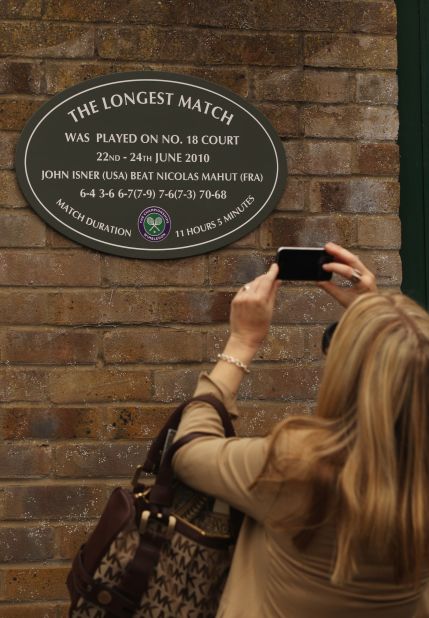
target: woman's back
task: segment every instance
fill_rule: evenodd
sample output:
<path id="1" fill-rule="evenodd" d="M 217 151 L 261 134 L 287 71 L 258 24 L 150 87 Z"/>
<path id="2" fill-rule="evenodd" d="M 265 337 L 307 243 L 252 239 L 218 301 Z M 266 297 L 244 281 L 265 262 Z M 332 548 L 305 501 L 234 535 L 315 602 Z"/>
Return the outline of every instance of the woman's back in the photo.
<path id="1" fill-rule="evenodd" d="M 427 576 L 429 553 L 429 388 L 429 316 L 423 309 L 402 295 L 365 294 L 352 303 L 338 325 L 329 349 L 315 415 L 286 418 L 267 438 L 225 440 L 208 436 L 194 441 L 177 454 L 178 473 L 189 484 L 220 497 L 248 515 L 241 531 L 231 571 L 218 614 L 227 618 L 243 616 L 293 618 L 376 615 L 392 618 L 411 618 Z M 227 401 L 237 390 L 244 370 L 268 331 L 277 285 L 273 266 L 268 273 L 241 289 L 232 302 L 231 335 L 221 359 L 205 382 L 196 389 L 205 393 L 207 388 Z M 357 281 L 363 292 L 373 279 L 357 257 L 333 245 L 340 262 L 325 266 Z M 206 405 L 186 413 L 179 432 L 205 430 L 222 437 L 222 427 Z"/>
<path id="2" fill-rule="evenodd" d="M 269 481 L 252 484 L 258 475 L 266 473 L 265 465 L 272 438 L 224 439 L 222 426 L 216 413 L 209 405 L 201 402 L 192 404 L 185 413 L 180 428 L 179 436 L 203 426 L 220 437 L 209 436 L 194 441 L 176 455 L 175 466 L 179 474 L 195 487 L 212 493 L 239 508 L 247 514 L 240 532 L 231 570 L 218 613 L 222 618 L 330 618 L 334 617 L 349 618 L 375 615 L 379 618 L 409 618 L 414 615 L 426 574 L 422 572 L 421 585 L 398 584 L 394 559 L 384 561 L 379 559 L 377 553 L 362 545 L 358 557 L 358 569 L 351 581 L 341 585 L 333 584 L 331 579 L 336 552 L 337 515 L 331 499 L 325 513 L 326 522 L 321 524 L 305 546 L 297 547 L 296 536 L 304 524 L 303 514 L 308 513 L 313 494 L 312 483 L 308 480 L 289 478 L 281 483 Z M 285 453 L 306 453 L 310 441 L 308 431 L 293 429 L 280 433 L 277 449 Z M 235 410 L 233 399 L 223 384 L 202 374 L 195 394 L 210 392 L 223 400 L 230 410 Z M 287 517 L 290 525 L 280 524 Z"/>

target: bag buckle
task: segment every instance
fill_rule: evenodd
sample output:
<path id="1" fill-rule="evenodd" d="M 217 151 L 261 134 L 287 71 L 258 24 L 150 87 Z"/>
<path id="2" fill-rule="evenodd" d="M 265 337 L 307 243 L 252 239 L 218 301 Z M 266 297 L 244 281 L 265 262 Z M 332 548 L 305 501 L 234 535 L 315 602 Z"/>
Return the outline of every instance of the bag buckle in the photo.
<path id="1" fill-rule="evenodd" d="M 140 479 L 140 478 L 144 472 L 144 466 L 142 465 L 138 465 L 134 473 L 131 483 L 134 489 L 139 485 Z"/>
<path id="2" fill-rule="evenodd" d="M 144 534 L 145 533 L 151 517 L 153 517 L 157 520 L 162 520 L 166 517 L 160 512 L 154 514 L 149 510 L 143 510 L 141 514 L 139 528 L 139 534 Z M 177 521 L 176 517 L 173 515 L 168 515 L 168 521 L 167 530 L 165 536 L 168 539 L 170 539 L 174 533 Z"/>
<path id="3" fill-rule="evenodd" d="M 140 485 L 142 485 L 141 479 L 142 475 L 147 473 L 148 477 L 144 479 L 144 486 L 150 486 L 155 483 L 155 479 L 150 473 L 145 470 L 144 466 L 140 465 L 137 467 L 131 482 L 133 489 L 136 489 Z"/>
<path id="4" fill-rule="evenodd" d="M 150 518 L 152 514 L 150 510 L 143 510 L 141 514 L 140 522 L 139 527 L 139 533 L 142 534 L 145 532 Z"/>

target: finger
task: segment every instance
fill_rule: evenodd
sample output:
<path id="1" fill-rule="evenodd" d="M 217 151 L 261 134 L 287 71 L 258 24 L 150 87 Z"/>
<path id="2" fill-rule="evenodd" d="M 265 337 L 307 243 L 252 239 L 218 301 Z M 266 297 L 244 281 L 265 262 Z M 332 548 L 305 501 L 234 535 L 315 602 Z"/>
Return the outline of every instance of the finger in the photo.
<path id="1" fill-rule="evenodd" d="M 274 283 L 277 281 L 277 277 L 279 269 L 278 264 L 272 263 L 270 267 L 266 274 L 259 277 L 257 282 L 255 286 L 255 292 L 262 296 L 269 296 Z"/>
<path id="2" fill-rule="evenodd" d="M 352 267 L 359 270 L 369 272 L 365 266 L 356 255 L 352 253 L 346 249 L 335 243 L 330 242 L 325 245 L 325 250 L 331 255 L 339 261 Z"/>
<path id="3" fill-rule="evenodd" d="M 267 276 L 271 279 L 273 280 L 277 279 L 277 278 L 279 271 L 279 265 L 275 262 L 271 264 L 270 267 L 267 272 Z"/>
<path id="4" fill-rule="evenodd" d="M 352 290 L 349 288 L 342 288 L 330 282 L 322 281 L 324 282 L 318 282 L 317 286 L 325 291 L 346 308 L 349 305 L 355 296 L 355 293 L 352 294 Z"/>
<path id="5" fill-rule="evenodd" d="M 280 280 L 276 279 L 271 289 L 268 301 L 271 307 L 273 306 L 276 298 L 277 293 L 280 287 L 282 282 Z"/>
<path id="6" fill-rule="evenodd" d="M 336 262 L 327 263 L 323 264 L 322 268 L 327 272 L 334 273 L 343 277 L 349 280 L 351 280 L 353 276 L 357 274 L 356 269 L 348 265 Z"/>
<path id="7" fill-rule="evenodd" d="M 370 271 L 365 274 L 344 264 L 336 263 L 323 264 L 323 269 L 327 272 L 331 272 L 341 276 L 347 280 L 352 282 L 353 288 L 360 293 L 369 292 L 376 292 L 377 290 L 375 279 Z"/>

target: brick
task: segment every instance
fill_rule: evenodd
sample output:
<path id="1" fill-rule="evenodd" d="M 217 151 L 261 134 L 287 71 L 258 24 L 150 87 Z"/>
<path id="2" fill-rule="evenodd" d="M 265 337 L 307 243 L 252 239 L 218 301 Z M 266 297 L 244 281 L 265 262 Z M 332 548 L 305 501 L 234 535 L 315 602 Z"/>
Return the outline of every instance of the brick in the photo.
<path id="1" fill-rule="evenodd" d="M 94 527 L 94 523 L 90 522 L 74 522 L 55 527 L 54 529 L 56 541 L 55 545 L 60 558 L 63 559 L 73 559 L 82 544 L 86 541 L 90 533 Z"/>
<path id="2" fill-rule="evenodd" d="M 67 566 L 53 565 L 55 566 L 31 568 L 9 568 L 4 573 L 4 590 L 0 597 L 3 600 L 11 601 L 48 600 L 67 599 L 68 597 L 65 581 L 71 567 Z"/>
<path id="3" fill-rule="evenodd" d="M 182 67 L 177 65 L 164 65 L 163 70 L 171 72 L 178 72 L 214 82 L 230 89 L 237 94 L 243 97 L 247 97 L 249 93 L 249 82 L 248 71 L 244 66 L 238 69 L 226 67 L 204 67 L 186 66 Z M 150 65 L 150 67 L 156 70 L 159 68 L 155 65 Z"/>
<path id="4" fill-rule="evenodd" d="M 56 604 L 56 608 L 58 613 L 56 617 L 57 618 L 68 618 L 69 616 L 69 609 L 70 605 L 69 602 L 63 603 L 60 602 Z"/>
<path id="5" fill-rule="evenodd" d="M 352 172 L 353 158 L 353 144 L 349 142 L 333 141 L 292 141 L 285 142 L 286 155 L 288 162 L 288 167 L 290 175 L 302 174 L 325 175 L 347 175 Z"/>
<path id="6" fill-rule="evenodd" d="M 152 298 L 149 303 L 140 297 L 136 298 L 135 294 L 127 292 L 118 297 L 112 291 L 106 292 L 95 290 L 51 291 L 41 290 L 36 292 L 11 289 L 0 293 L 0 311 L 3 323 L 25 325 L 42 324 L 69 325 L 109 323 L 118 321 L 139 323 L 141 321 L 154 321 L 153 315 L 156 309 L 152 307 Z M 136 301 L 140 304 L 133 307 L 131 303 Z"/>
<path id="7" fill-rule="evenodd" d="M 239 390 L 239 397 L 245 399 L 265 399 L 288 400 L 295 399 L 299 400 L 304 399 L 310 399 L 316 396 L 318 387 L 320 380 L 320 367 L 317 365 L 310 365 L 304 363 L 297 365 L 283 366 L 274 365 L 270 367 L 261 366 L 249 376 L 244 379 Z"/>
<path id="8" fill-rule="evenodd" d="M 89 62 L 84 60 L 79 61 L 50 60 L 46 62 L 46 90 L 48 94 L 55 94 L 70 87 L 75 84 L 103 75 L 115 72 L 122 69 L 112 63 L 101 63 L 93 61 Z"/>
<path id="9" fill-rule="evenodd" d="M 295 401 L 293 402 L 274 402 L 260 401 L 254 402 L 247 400 L 241 400 L 239 403 L 240 417 L 235 421 L 234 425 L 239 436 L 258 436 L 267 435 L 273 428 L 278 423 L 282 421 L 290 415 L 304 414 L 309 415 L 312 411 L 312 406 L 310 402 Z"/>
<path id="10" fill-rule="evenodd" d="M 13 289 L 0 291 L 0 312 L 3 324 L 26 325 L 96 325 L 121 323 L 122 326 L 145 323 L 167 323 L 172 322 L 201 324 L 216 321 L 224 321 L 228 313 L 232 293 L 227 291 L 186 290 L 165 291 L 115 290 L 105 291 L 86 289 L 56 291 L 40 290 L 28 291 Z"/>
<path id="11" fill-rule="evenodd" d="M 168 62 L 184 57 L 190 63 L 227 64 L 280 65 L 288 66 L 295 65 L 300 59 L 299 36 L 295 34 L 247 33 L 234 34 L 215 30 L 199 30 L 163 29 L 150 26 L 145 26 L 138 29 L 122 27 L 99 27 L 97 37 L 97 49 L 101 58 L 109 58 L 130 60 L 135 59 L 145 61 Z"/>
<path id="12" fill-rule="evenodd" d="M 0 129 L 13 130 L 21 130 L 27 121 L 42 105 L 47 99 L 36 98 L 27 99 L 25 98 L 18 98 L 7 95 L 0 97 Z"/>
<path id="13" fill-rule="evenodd" d="M 105 22 L 145 23 L 178 25 L 176 24 L 232 28 L 244 30 L 251 28 L 262 29 L 293 30 L 306 29 L 325 30 L 336 29 L 341 30 L 350 28 L 351 12 L 350 2 L 320 2 L 320 0 L 307 0 L 304 7 L 299 0 L 286 0 L 280 3 L 273 1 L 255 5 L 248 0 L 236 0 L 229 2 L 226 10 L 225 3 L 214 4 L 209 0 L 202 0 L 183 3 L 160 3 L 155 0 L 148 0 L 144 3 L 136 2 L 125 3 L 115 0 L 107 5 L 101 0 L 95 0 L 89 7 L 85 2 L 68 0 L 48 0 L 44 15 L 48 19 Z M 312 21 L 308 21 L 308 14 L 312 14 Z"/>
<path id="14" fill-rule="evenodd" d="M 0 338 L 1 344 L 0 357 L 3 362 L 13 363 L 40 364 L 91 364 L 97 362 L 98 346 L 98 337 L 97 333 L 86 331 L 79 332 L 75 330 L 70 331 L 52 330 L 47 331 L 33 330 L 34 331 L 10 329 Z"/>
<path id="15" fill-rule="evenodd" d="M 0 98 L 0 129 L 5 129 L 9 131 L 21 131 L 27 121 L 42 105 L 47 99 L 37 98 L 30 99 L 13 97 L 9 95 L 2 95 Z"/>
<path id="16" fill-rule="evenodd" d="M 356 243 L 357 237 L 356 223 L 353 217 L 338 215 L 315 216 L 315 215 L 310 217 L 273 217 L 264 222 L 261 232 L 261 245 L 265 248 L 276 248 L 280 246 L 322 246 L 330 240 L 345 246 L 352 246 Z"/>
<path id="17" fill-rule="evenodd" d="M 69 58 L 78 57 L 89 57 L 94 55 L 94 33 L 91 27 L 76 25 L 59 24 L 52 22 L 43 23 L 36 21 L 30 22 L 0 22 L 0 54 L 15 56 L 40 57 L 46 58 L 51 57 Z"/>
<path id="18" fill-rule="evenodd" d="M 230 249 L 241 248 L 258 248 L 258 231 L 256 230 L 251 232 L 235 242 L 228 246 Z"/>
<path id="19" fill-rule="evenodd" d="M 32 603 L 28 604 L 26 603 L 12 604 L 0 603 L 0 609 L 2 618 L 28 618 L 29 615 L 32 618 L 57 618 L 57 604 L 53 605 L 44 603 Z"/>
<path id="20" fill-rule="evenodd" d="M 380 250 L 374 251 L 358 251 L 356 252 L 365 265 L 376 275 L 377 283 L 378 285 L 387 286 L 398 286 L 401 284 L 402 276 L 402 269 L 401 258 L 397 251 L 386 250 L 388 251 Z"/>
<path id="21" fill-rule="evenodd" d="M 88 439 L 100 438 L 104 433 L 104 429 L 107 412 L 92 407 L 88 408 L 82 407 L 52 407 L 48 406 L 44 407 L 30 407 L 16 406 L 8 408 L 4 407 L 0 410 L 0 436 L 5 440 L 11 440 L 40 439 L 44 440 L 73 439 L 83 438 Z"/>
<path id="22" fill-rule="evenodd" d="M 289 105 L 264 103 L 257 106 L 260 111 L 266 116 L 280 136 L 292 137 L 300 135 L 299 109 L 297 106 Z"/>
<path id="23" fill-rule="evenodd" d="M 49 393 L 51 401 L 55 403 L 71 403 L 113 401 L 129 400 L 134 401 L 147 400 L 151 393 L 151 371 L 142 369 L 91 369 L 87 370 L 76 368 L 68 368 L 51 372 L 49 383 Z"/>
<path id="24" fill-rule="evenodd" d="M 19 0 L 18 2 L 15 0 L 4 0 L 0 5 L 0 18 L 29 18 L 40 17 L 41 13 L 41 6 L 42 0 Z"/>
<path id="25" fill-rule="evenodd" d="M 193 323 L 209 323 L 213 321 L 223 321 L 229 314 L 229 306 L 233 293 L 218 291 L 204 293 L 203 291 L 179 291 L 175 292 L 174 297 L 175 304 L 172 303 L 172 297 L 171 292 L 166 292 L 162 290 L 157 295 L 159 300 L 158 309 L 158 316 L 162 316 L 163 321 Z"/>
<path id="26" fill-rule="evenodd" d="M 399 249 L 401 245 L 401 227 L 399 217 L 393 216 L 371 216 L 373 217 L 360 218 L 358 224 L 358 243 L 360 247 L 387 249 Z"/>
<path id="27" fill-rule="evenodd" d="M 0 292 L 0 311 L 3 317 L 3 323 L 16 324 L 44 324 L 67 325 L 114 323 L 118 322 L 131 323 L 152 322 L 157 321 L 157 305 L 155 295 L 133 291 L 102 291 L 89 289 L 84 291 L 79 289 L 70 291 L 51 291 L 42 290 L 38 292 L 10 290 L 4 293 Z"/>
<path id="28" fill-rule="evenodd" d="M 293 177 L 289 177 L 287 181 L 286 188 L 280 201 L 276 208 L 280 211 L 303 211 L 306 207 L 308 188 L 309 183 L 307 181 L 300 178 Z"/>
<path id="29" fill-rule="evenodd" d="M 396 35 L 397 22 L 396 21 L 396 10 L 395 3 L 391 0 L 380 2 L 371 2 L 367 0 L 354 3 L 353 24 L 353 30 L 358 31 L 372 33 L 389 34 Z"/>
<path id="30" fill-rule="evenodd" d="M 294 101 L 334 103 L 349 102 L 353 100 L 355 87 L 354 76 L 350 73 L 342 71 L 315 70 L 298 68 L 286 69 L 274 69 L 268 71 L 259 69 L 255 69 L 255 97 L 262 100 L 283 101 Z"/>
<path id="31" fill-rule="evenodd" d="M 60 520 L 64 521 L 85 519 L 98 517 L 105 504 L 107 495 L 105 485 L 86 485 L 81 482 L 77 485 L 50 484 L 30 486 L 8 485 L 0 490 L 0 518 L 14 520 Z"/>
<path id="32" fill-rule="evenodd" d="M 77 249 L 81 249 L 82 245 L 81 245 L 57 232 L 52 228 L 48 227 L 46 229 L 46 246 L 52 248 Z"/>
<path id="33" fill-rule="evenodd" d="M 54 532 L 51 527 L 43 526 L 36 526 L 16 527 L 6 526 L 8 527 L 0 527 L 0 551 L 3 563 L 14 562 L 35 562 L 53 558 L 54 554 Z"/>
<path id="34" fill-rule="evenodd" d="M 3 324 L 33 324 L 56 323 L 52 314 L 54 307 L 51 303 L 54 302 L 58 305 L 61 300 L 57 293 L 51 293 L 41 292 L 40 294 L 24 291 L 18 291 L 14 289 L 0 290 L 0 312 Z"/>
<path id="35" fill-rule="evenodd" d="M 53 472 L 56 477 L 81 478 L 108 477 L 132 477 L 136 467 L 144 462 L 147 454 L 148 443 L 126 443 L 83 444 L 63 444 L 55 447 L 55 463 L 53 467 Z"/>
<path id="36" fill-rule="evenodd" d="M 192 285 L 204 285 L 206 275 L 205 260 L 200 256 L 175 260 L 156 260 L 124 259 L 111 256 L 103 256 L 103 280 L 106 284 L 118 286 L 131 286 L 135 287 L 148 286 L 189 285 L 192 281 Z"/>
<path id="37" fill-rule="evenodd" d="M 142 440 L 155 437 L 159 432 L 160 427 L 166 422 L 169 416 L 174 409 L 175 406 L 152 402 L 140 404 L 138 407 L 125 405 L 121 406 L 115 406 L 109 410 L 109 422 L 107 426 L 109 433 L 109 439 Z"/>
<path id="38" fill-rule="evenodd" d="M 374 104 L 397 105 L 398 101 L 398 82 L 396 73 L 380 73 L 365 72 L 356 75 L 357 89 L 356 100 L 360 103 Z"/>
<path id="39" fill-rule="evenodd" d="M 76 252 L 63 254 L 56 252 L 52 253 L 39 252 L 35 253 L 21 252 L 6 252 L 0 253 L 0 285 L 59 286 L 95 286 L 100 284 L 100 257 L 96 252 L 84 250 Z"/>
<path id="40" fill-rule="evenodd" d="M 303 101 L 326 103 L 347 103 L 354 100 L 355 83 L 353 73 L 341 71 L 317 70 L 308 69 L 304 72 Z"/>
<path id="41" fill-rule="evenodd" d="M 272 326 L 268 336 L 260 349 L 255 356 L 255 360 L 274 361 L 289 361 L 304 357 L 304 330 L 295 326 Z M 228 336 L 226 331 L 214 331 L 208 333 L 207 344 L 207 355 L 209 361 L 215 361 L 218 353 L 222 352 Z M 255 371 L 259 371 L 259 366 L 255 364 Z"/>
<path id="42" fill-rule="evenodd" d="M 209 0 L 192 0 L 194 1 L 183 3 L 177 3 L 178 12 L 176 16 L 176 23 L 181 23 L 191 25 L 203 26 L 233 28 L 244 30 L 251 28 L 254 24 L 253 3 L 249 0 L 234 0 L 225 4 L 221 2 L 215 4 Z"/>
<path id="43" fill-rule="evenodd" d="M 0 445 L 0 478 L 20 478 L 18 477 L 31 478 L 42 477 L 48 475 L 50 471 L 51 457 L 50 448 L 46 444 L 39 445 L 17 444 Z"/>
<path id="44" fill-rule="evenodd" d="M 348 35 L 328 34 L 307 34 L 304 39 L 304 61 L 306 65 L 324 67 L 355 68 L 382 69 L 397 69 L 397 53 L 396 38 L 387 36 Z"/>
<path id="45" fill-rule="evenodd" d="M 159 70 L 160 66 L 148 64 L 144 67 L 139 63 L 125 63 L 73 61 L 52 61 L 46 63 L 46 86 L 48 94 L 55 94 L 75 84 L 98 76 L 116 72 L 151 70 Z M 247 72 L 247 68 L 236 69 L 225 67 L 203 67 L 170 65 L 164 65 L 161 70 L 169 72 L 177 72 L 202 78 L 222 85 L 232 90 L 241 96 L 246 97 L 249 89 Z"/>
<path id="46" fill-rule="evenodd" d="M 343 138 L 350 138 L 368 140 L 393 140 L 397 138 L 399 123 L 397 109 L 393 107 L 343 106 L 316 106 L 307 106 L 302 113 L 302 120 L 304 135 L 310 137 Z"/>
<path id="47" fill-rule="evenodd" d="M 190 323 L 196 321 L 208 321 L 214 309 L 214 305 L 217 299 L 213 295 L 198 291 L 191 291 L 175 290 L 174 294 L 170 291 L 161 290 L 156 291 L 122 290 L 114 290 L 100 299 L 98 319 L 103 323 L 120 322 L 126 323 L 157 322 L 183 322 Z"/>
<path id="48" fill-rule="evenodd" d="M 103 354 L 106 363 L 123 363 L 146 362 L 150 363 L 181 362 L 189 361 L 194 362 L 201 361 L 203 357 L 203 334 L 197 331 L 181 329 L 176 327 L 166 327 L 154 329 L 115 329 L 105 335 L 103 342 Z"/>
<path id="49" fill-rule="evenodd" d="M 242 283 L 245 283 L 264 273 L 270 261 L 259 253 L 217 252 L 209 256 L 209 285 L 231 285 L 236 286 Z"/>
<path id="50" fill-rule="evenodd" d="M 9 94 L 38 94 L 42 92 L 43 84 L 43 71 L 41 62 L 33 62 L 17 60 L 0 60 L 0 93 Z"/>
<path id="51" fill-rule="evenodd" d="M 399 148 L 397 144 L 366 143 L 368 144 L 357 144 L 357 152 L 358 170 L 360 174 L 380 176 L 380 175 L 397 176 L 399 173 Z"/>
<path id="52" fill-rule="evenodd" d="M 266 0 L 261 3 L 256 3 L 254 25 L 258 28 L 265 28 L 293 30 L 340 31 L 346 31 L 350 30 L 352 11 L 352 3 L 344 0 L 283 0 L 279 2 L 275 0 Z"/>
<path id="53" fill-rule="evenodd" d="M 304 71 L 300 68 L 274 68 L 268 72 L 266 69 L 255 69 L 254 74 L 254 83 L 255 97 L 257 100 L 278 101 L 300 101 L 304 100 Z"/>
<path id="54" fill-rule="evenodd" d="M 312 180 L 310 190 L 310 207 L 312 211 L 331 212 L 382 213 L 398 213 L 400 197 L 399 184 L 396 180 L 387 180 L 368 177 L 370 178 L 356 178 L 345 180 Z"/>
<path id="55" fill-rule="evenodd" d="M 44 370 L 36 369 L 25 369 L 19 368 L 8 367 L 0 369 L 0 401 L 8 402 L 21 401 L 44 401 L 47 390 L 47 382 L 48 378 L 47 374 Z"/>
<path id="56" fill-rule="evenodd" d="M 24 207 L 28 204 L 20 190 L 16 179 L 15 172 L 4 170 L 0 172 L 0 207 L 9 207 L 13 208 Z"/>
<path id="57" fill-rule="evenodd" d="M 107 4 L 102 0 L 94 0 L 89 6 L 84 0 L 48 0 L 45 7 L 44 18 L 51 20 L 82 21 L 95 22 L 110 22 L 168 24 L 188 23 L 193 14 L 197 24 L 199 17 L 194 14 L 200 2 L 196 4 L 192 2 L 187 4 L 179 3 L 160 2 L 156 0 L 147 0 L 143 3 L 138 1 L 124 2 L 120 0 L 112 0 Z M 210 18 L 205 10 L 199 13 L 205 21 Z M 222 12 L 218 11 L 216 16 L 220 16 Z M 222 13 L 228 14 L 229 10 Z"/>
<path id="58" fill-rule="evenodd" d="M 283 284 L 278 293 L 278 297 L 274 312 L 273 320 L 273 324 L 302 324 L 306 326 L 318 323 L 326 324 L 338 320 L 343 312 L 342 307 L 325 292 L 315 285 L 302 288 L 289 284 Z"/>
<path id="59" fill-rule="evenodd" d="M 14 160 L 16 144 L 20 133 L 8 131 L 6 132 L 0 130 L 0 169 L 12 169 L 14 166 Z"/>
<path id="60" fill-rule="evenodd" d="M 306 329 L 306 351 L 305 358 L 315 361 L 320 360 L 324 358 L 322 351 L 322 337 L 327 325 L 321 326 L 311 326 Z"/>
<path id="61" fill-rule="evenodd" d="M 156 401 L 165 402 L 182 401 L 193 395 L 198 379 L 199 373 L 205 369 L 202 365 L 196 368 L 164 369 L 157 370 L 154 374 L 154 390 L 153 399 Z"/>
<path id="62" fill-rule="evenodd" d="M 2 232 L 0 240 L 0 246 L 7 247 L 42 247 L 45 243 L 46 224 L 34 213 L 29 211 L 24 213 L 5 213 L 1 215 L 2 225 Z"/>

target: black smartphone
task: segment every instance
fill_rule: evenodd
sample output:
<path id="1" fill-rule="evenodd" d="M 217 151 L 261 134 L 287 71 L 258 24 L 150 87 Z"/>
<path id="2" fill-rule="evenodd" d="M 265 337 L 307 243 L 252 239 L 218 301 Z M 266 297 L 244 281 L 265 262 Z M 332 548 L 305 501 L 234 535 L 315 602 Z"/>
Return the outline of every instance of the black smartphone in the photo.
<path id="1" fill-rule="evenodd" d="M 326 252 L 323 248 L 305 247 L 280 247 L 277 252 L 277 262 L 279 265 L 279 271 L 278 278 L 284 280 L 294 280 L 317 281 L 330 280 L 333 274 L 325 271 L 322 267 L 323 264 L 333 261 L 333 257 Z"/>

